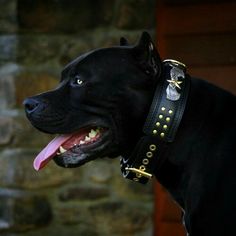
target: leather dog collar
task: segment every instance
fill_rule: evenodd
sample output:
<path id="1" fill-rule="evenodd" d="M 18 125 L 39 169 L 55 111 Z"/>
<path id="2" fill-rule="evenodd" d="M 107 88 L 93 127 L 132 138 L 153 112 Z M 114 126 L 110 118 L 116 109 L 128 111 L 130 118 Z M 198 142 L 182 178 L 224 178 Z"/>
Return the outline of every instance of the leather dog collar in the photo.
<path id="1" fill-rule="evenodd" d="M 190 87 L 190 79 L 186 72 L 186 66 L 182 63 L 175 60 L 168 59 L 163 61 L 163 72 L 155 92 L 148 116 L 144 125 L 143 130 L 144 136 L 140 138 L 131 155 L 129 158 L 121 157 L 120 164 L 121 162 L 121 170 L 124 177 L 140 183 L 147 183 L 149 179 L 151 179 L 158 162 L 168 146 L 169 143 L 173 142 L 184 113 Z"/>

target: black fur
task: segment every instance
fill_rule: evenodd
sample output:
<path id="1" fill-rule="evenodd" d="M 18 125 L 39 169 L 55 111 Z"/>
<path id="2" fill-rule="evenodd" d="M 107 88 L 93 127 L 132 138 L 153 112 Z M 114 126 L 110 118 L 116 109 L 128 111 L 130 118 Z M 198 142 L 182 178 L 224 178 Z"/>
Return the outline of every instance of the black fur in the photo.
<path id="1" fill-rule="evenodd" d="M 129 155 L 142 134 L 142 130 L 153 96 L 156 86 L 162 73 L 161 59 L 148 34 L 144 32 L 138 44 L 130 47 L 126 38 L 121 38 L 120 46 L 95 50 L 79 57 L 65 67 L 62 73 L 62 78 L 58 87 L 54 90 L 26 99 L 25 103 L 27 116 L 33 125 L 41 131 L 49 133 L 71 133 L 88 126 L 99 126 L 107 129 L 107 136 L 100 146 L 93 149 L 81 149 L 79 153 L 84 153 L 83 158 L 79 155 L 72 160 L 68 157 L 54 158 L 57 164 L 63 166 L 76 167 L 96 158 L 106 156 L 115 157 L 119 155 Z M 168 191 L 185 212 L 184 217 L 185 224 L 190 236 L 236 236 L 236 228 L 234 224 L 236 220 L 236 163 L 235 142 L 236 138 L 235 125 L 235 116 L 236 101 L 235 96 L 204 81 L 191 78 L 191 88 L 186 109 L 175 140 L 170 146 L 164 157 L 164 161 L 161 167 L 157 167 L 155 175 L 159 181 Z M 76 84 L 77 79 L 84 81 L 81 85 Z"/>

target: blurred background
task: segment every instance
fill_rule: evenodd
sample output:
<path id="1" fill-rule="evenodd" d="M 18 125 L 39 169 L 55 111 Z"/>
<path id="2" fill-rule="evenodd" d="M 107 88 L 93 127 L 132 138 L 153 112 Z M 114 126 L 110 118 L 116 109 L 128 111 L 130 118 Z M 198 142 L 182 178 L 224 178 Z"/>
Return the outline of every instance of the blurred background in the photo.
<path id="1" fill-rule="evenodd" d="M 89 163 L 78 169 L 62 169 L 51 162 L 46 168 L 39 172 L 34 171 L 32 165 L 34 157 L 52 137 L 39 132 L 30 126 L 24 115 L 22 102 L 25 97 L 53 88 L 60 80 L 60 72 L 65 65 L 80 54 L 95 48 L 118 45 L 120 36 L 126 36 L 130 42 L 135 43 L 143 30 L 148 30 L 156 42 L 162 58 L 172 58 L 185 62 L 190 73 L 208 80 L 236 94 L 236 1 L 210 0 L 91 0 L 0 0 L 0 235 L 9 236 L 75 235 L 94 236 L 114 235 L 159 236 L 180 236 L 185 234 L 181 222 L 181 213 L 161 187 L 154 181 L 144 186 L 124 179 L 120 174 L 119 160 L 100 159 Z"/>

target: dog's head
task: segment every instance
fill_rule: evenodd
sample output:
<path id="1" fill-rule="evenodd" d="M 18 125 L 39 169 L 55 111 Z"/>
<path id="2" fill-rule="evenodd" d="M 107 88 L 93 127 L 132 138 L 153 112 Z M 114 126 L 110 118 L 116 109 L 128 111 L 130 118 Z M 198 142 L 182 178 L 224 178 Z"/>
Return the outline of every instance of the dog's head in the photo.
<path id="1" fill-rule="evenodd" d="M 34 164 L 36 169 L 42 168 L 52 157 L 58 165 L 65 167 L 76 167 L 96 158 L 105 156 L 114 157 L 121 155 L 127 155 L 130 153 L 138 139 L 142 134 L 142 128 L 150 106 L 153 95 L 161 70 L 161 60 L 148 33 L 144 32 L 136 45 L 130 46 L 125 38 L 121 38 L 119 46 L 94 50 L 82 55 L 70 63 L 63 69 L 59 85 L 53 90 L 25 99 L 24 103 L 27 116 L 33 126 L 41 131 L 58 135 L 36 158 Z"/>

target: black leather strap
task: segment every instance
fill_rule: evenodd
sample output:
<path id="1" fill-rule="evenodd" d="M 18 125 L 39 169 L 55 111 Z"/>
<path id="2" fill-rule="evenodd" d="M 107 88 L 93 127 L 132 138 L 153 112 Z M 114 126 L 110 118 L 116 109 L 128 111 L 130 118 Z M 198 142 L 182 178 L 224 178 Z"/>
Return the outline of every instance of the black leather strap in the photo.
<path id="1" fill-rule="evenodd" d="M 151 106 L 150 110 L 143 128 L 144 136 L 140 138 L 133 152 L 129 158 L 123 157 L 121 159 L 121 170 L 124 177 L 140 183 L 147 183 L 152 176 L 159 160 L 168 147 L 168 143 L 173 142 L 180 124 L 185 108 L 190 87 L 190 77 L 186 73 L 186 66 L 180 62 L 173 60 L 165 60 L 163 63 L 163 71 L 161 79 L 157 86 Z"/>

